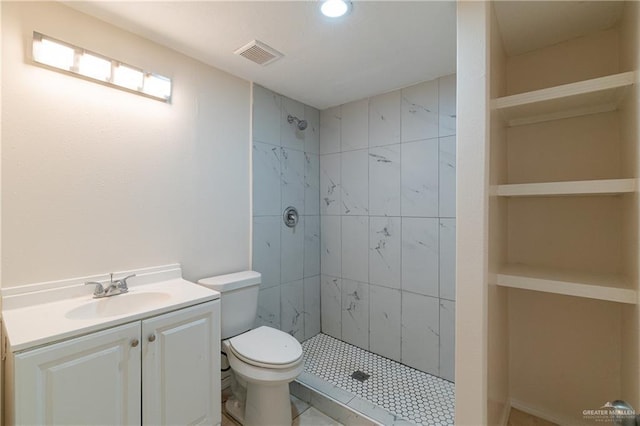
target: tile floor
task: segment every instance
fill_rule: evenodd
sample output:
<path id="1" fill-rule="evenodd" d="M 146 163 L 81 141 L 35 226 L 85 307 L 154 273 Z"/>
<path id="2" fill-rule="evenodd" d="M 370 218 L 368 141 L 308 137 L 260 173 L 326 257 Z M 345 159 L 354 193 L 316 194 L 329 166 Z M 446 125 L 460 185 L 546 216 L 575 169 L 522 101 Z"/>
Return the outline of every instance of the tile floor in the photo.
<path id="1" fill-rule="evenodd" d="M 292 396 L 292 417 L 293 419 L 292 426 L 342 426 L 342 424 L 337 422 L 303 401 L 297 398 Z M 221 426 L 242 426 L 237 422 L 227 414 L 224 407 L 224 403 L 230 394 L 230 391 L 227 389 L 223 391 L 222 400 L 222 419 Z M 263 425 L 266 426 L 283 426 L 281 425 Z"/>
<path id="2" fill-rule="evenodd" d="M 302 343 L 305 359 L 305 370 L 297 380 L 301 384 L 318 391 L 372 419 L 385 425 L 415 424 L 420 425 L 454 425 L 454 384 L 445 380 L 420 371 L 346 343 L 324 334 L 318 335 Z M 350 377 L 356 370 L 371 375 L 363 382 Z"/>

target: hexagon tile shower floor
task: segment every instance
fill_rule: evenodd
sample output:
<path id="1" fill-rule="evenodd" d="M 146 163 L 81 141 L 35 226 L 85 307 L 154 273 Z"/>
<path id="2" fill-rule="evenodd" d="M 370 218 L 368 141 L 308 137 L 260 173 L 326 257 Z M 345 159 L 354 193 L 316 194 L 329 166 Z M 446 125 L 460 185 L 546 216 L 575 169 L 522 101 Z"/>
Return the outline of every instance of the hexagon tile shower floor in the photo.
<path id="1" fill-rule="evenodd" d="M 332 384 L 393 414 L 396 418 L 420 425 L 454 425 L 454 384 L 448 381 L 412 368 L 346 343 L 324 334 L 320 334 L 302 343 L 305 360 L 305 367 L 304 371 Z M 362 381 L 363 376 L 360 372 L 370 376 Z"/>

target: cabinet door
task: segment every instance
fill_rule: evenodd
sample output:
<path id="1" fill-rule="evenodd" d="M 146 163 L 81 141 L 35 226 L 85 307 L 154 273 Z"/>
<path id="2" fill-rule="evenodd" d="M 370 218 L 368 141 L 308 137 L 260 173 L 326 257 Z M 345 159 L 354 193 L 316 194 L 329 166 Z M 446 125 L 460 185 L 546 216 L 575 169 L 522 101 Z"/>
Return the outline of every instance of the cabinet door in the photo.
<path id="1" fill-rule="evenodd" d="M 143 425 L 215 425 L 221 422 L 220 377 L 219 301 L 213 301 L 142 321 L 143 359 L 142 366 L 143 374 Z"/>
<path id="2" fill-rule="evenodd" d="M 16 354 L 15 359 L 15 379 L 14 420 L 17 425 L 139 425 L 141 421 L 140 359 L 141 355 L 140 334 L 140 323 L 136 322 L 81 337 Z"/>

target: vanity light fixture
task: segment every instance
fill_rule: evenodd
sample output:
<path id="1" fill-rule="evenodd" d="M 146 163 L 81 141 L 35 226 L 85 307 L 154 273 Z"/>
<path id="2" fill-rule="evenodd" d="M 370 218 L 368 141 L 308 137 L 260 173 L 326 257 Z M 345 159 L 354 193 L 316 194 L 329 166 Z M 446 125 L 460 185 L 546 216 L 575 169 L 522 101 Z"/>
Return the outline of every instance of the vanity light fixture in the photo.
<path id="1" fill-rule="evenodd" d="M 337 18 L 342 16 L 346 14 L 351 11 L 352 7 L 352 2 L 347 0 L 323 0 L 320 7 L 322 14 L 328 17 L 333 18 Z"/>
<path id="2" fill-rule="evenodd" d="M 171 99 L 171 92 L 172 84 L 171 79 L 157 74 L 151 73 L 84 49 L 49 37 L 37 32 L 33 32 L 33 58 L 35 62 L 44 66 L 92 81 L 169 103 Z"/>

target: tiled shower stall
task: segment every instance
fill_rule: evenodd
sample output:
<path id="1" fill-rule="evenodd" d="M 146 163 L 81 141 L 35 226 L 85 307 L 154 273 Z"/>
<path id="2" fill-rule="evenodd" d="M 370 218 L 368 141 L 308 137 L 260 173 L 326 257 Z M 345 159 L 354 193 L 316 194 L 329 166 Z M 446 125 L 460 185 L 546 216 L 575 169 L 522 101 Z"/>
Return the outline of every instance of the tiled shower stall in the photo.
<path id="1" fill-rule="evenodd" d="M 319 193 L 319 111 L 254 84 L 253 96 L 253 269 L 262 274 L 262 282 L 259 294 L 258 325 L 269 325 L 287 332 L 302 341 L 320 333 L 320 238 Z M 295 228 L 286 227 L 283 220 L 283 210 L 289 206 L 295 206 L 300 215 L 299 222 Z M 300 131 L 286 119 L 289 114 L 309 122 L 306 130 Z"/>
<path id="2" fill-rule="evenodd" d="M 454 377 L 455 258 L 455 74 L 319 112 L 315 109 L 254 85 L 253 136 L 253 209 L 254 213 L 253 268 L 264 274 L 259 303 L 259 323 L 276 326 L 303 341 L 321 332 L 415 368 L 452 381 Z M 293 230 L 283 225 L 282 212 L 290 204 L 301 212 L 300 224 Z M 302 133 L 286 120 L 289 114 L 308 121 L 308 128 Z"/>

